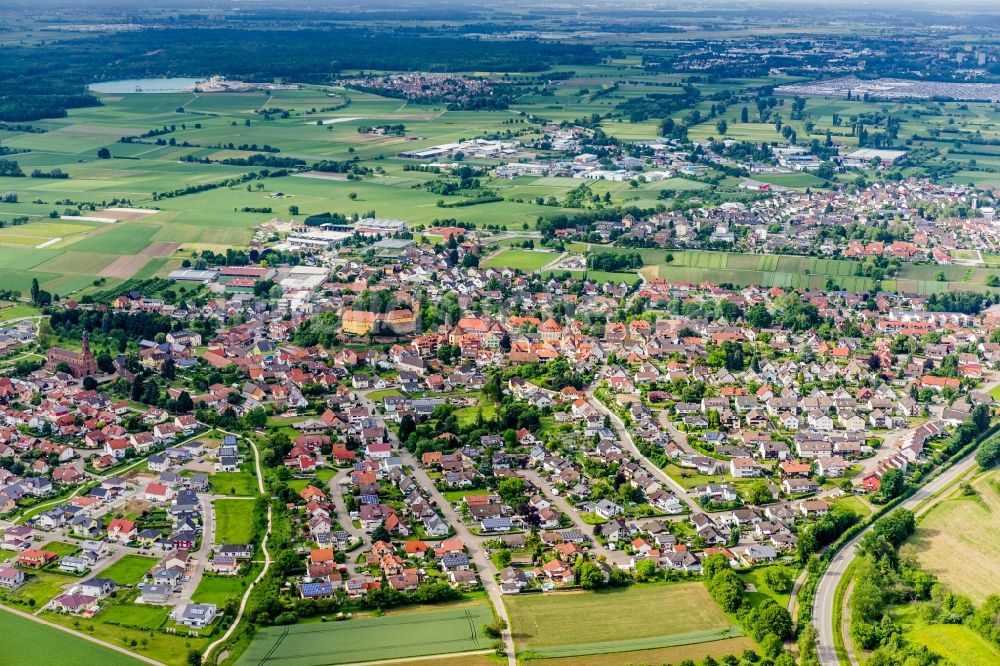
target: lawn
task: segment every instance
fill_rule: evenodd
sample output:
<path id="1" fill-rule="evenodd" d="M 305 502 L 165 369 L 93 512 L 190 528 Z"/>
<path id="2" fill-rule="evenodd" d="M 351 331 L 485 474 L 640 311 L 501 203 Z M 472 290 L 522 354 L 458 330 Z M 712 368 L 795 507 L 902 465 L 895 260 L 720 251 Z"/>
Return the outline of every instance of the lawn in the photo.
<path id="1" fill-rule="evenodd" d="M 787 607 L 791 595 L 787 592 L 776 592 L 769 587 L 764 581 L 764 573 L 768 567 L 756 567 L 739 571 L 739 575 L 745 582 L 753 585 L 756 591 L 748 593 L 748 597 L 752 604 L 756 606 L 767 599 L 771 599 L 783 607 Z M 798 571 L 790 567 L 785 567 L 793 580 L 798 575 Z"/>
<path id="2" fill-rule="evenodd" d="M 506 268 L 519 269 L 525 272 L 533 272 L 542 268 L 558 258 L 560 253 L 548 251 L 539 251 L 519 249 L 509 249 L 502 251 L 483 263 L 483 267 Z"/>
<path id="3" fill-rule="evenodd" d="M 466 407 L 455 410 L 454 415 L 460 426 L 470 426 L 477 422 L 481 409 L 482 418 L 486 420 L 494 419 L 496 412 L 496 406 L 489 398 L 475 406 Z"/>
<path id="4" fill-rule="evenodd" d="M 134 585 L 142 580 L 145 575 L 157 562 L 158 558 L 128 554 L 123 557 L 106 569 L 102 570 L 99 575 L 103 578 L 109 578 L 115 581 L 119 586 L 129 584 Z"/>
<path id="5" fill-rule="evenodd" d="M 710 597 L 702 584 L 698 583 L 644 585 L 598 592 L 572 592 L 543 595 L 525 595 L 505 599 L 518 652 L 526 658 L 551 658 L 645 650 L 716 641 L 739 636 L 741 632 Z M 629 613 L 608 613 L 611 608 L 629 608 Z M 660 618 L 664 620 L 636 622 L 636 618 Z"/>
<path id="6" fill-rule="evenodd" d="M 488 649 L 494 642 L 482 633 L 482 625 L 493 621 L 492 609 L 487 604 L 478 604 L 442 610 L 422 610 L 418 612 L 388 613 L 382 617 L 362 617 L 339 622 L 302 624 L 283 627 L 268 627 L 258 630 L 246 652 L 236 661 L 237 666 L 261 666 L 265 664 L 280 664 L 284 666 L 313 666 L 318 663 L 329 664 L 349 663 Z"/>
<path id="7" fill-rule="evenodd" d="M 60 556 L 73 555 L 81 549 L 78 545 L 62 542 L 54 541 L 56 542 L 50 542 L 41 547 L 41 549 L 53 552 Z"/>
<path id="8" fill-rule="evenodd" d="M 71 616 L 45 610 L 41 615 L 45 620 L 71 628 L 79 621 L 79 630 L 110 643 L 119 645 L 136 641 L 136 647 L 132 650 L 170 666 L 183 666 L 187 663 L 186 656 L 190 649 L 202 650 L 208 643 L 208 639 L 163 633 L 146 629 L 109 624 L 104 621 L 115 619 L 115 611 L 107 615 L 99 614 L 92 620 L 88 621 Z M 165 614 L 170 608 L 142 609 L 126 605 L 118 612 L 122 615 L 118 619 L 128 622 L 130 618 L 152 622 L 157 622 L 154 613 Z M 74 663 L 103 663 L 93 662 L 75 661 Z M 140 614 L 131 616 L 133 610 Z M 143 640 L 147 641 L 146 645 L 141 644 Z"/>
<path id="9" fill-rule="evenodd" d="M 482 495 L 486 495 L 490 493 L 489 489 L 471 488 L 466 489 L 443 492 L 445 499 L 452 503 L 462 501 L 465 496 Z"/>
<path id="10" fill-rule="evenodd" d="M 664 467 L 665 472 L 682 486 L 686 489 L 710 483 L 717 483 L 721 480 L 725 480 L 723 475 L 719 475 L 713 476 L 700 474 L 696 470 L 688 468 L 683 468 L 678 465 L 671 463 Z"/>
<path id="11" fill-rule="evenodd" d="M 216 522 L 215 529 L 215 543 L 220 544 L 237 544 L 248 543 L 251 537 L 253 522 L 253 516 L 252 512 L 253 502 L 249 500 L 227 499 L 221 499 L 213 501 Z"/>
<path id="12" fill-rule="evenodd" d="M 14 592 L 12 596 L 28 602 L 34 601 L 34 608 L 40 608 L 53 598 L 62 592 L 64 586 L 75 584 L 79 582 L 79 578 L 46 571 L 29 572 L 29 582 Z"/>
<path id="13" fill-rule="evenodd" d="M 996 565 L 996 554 L 1000 549 L 1000 491 L 997 486 L 1000 475 L 995 471 L 978 478 L 972 484 L 979 496 L 963 496 L 960 489 L 955 489 L 952 495 L 933 508 L 921 519 L 915 532 L 902 548 L 902 554 L 916 557 L 924 569 L 933 574 L 950 590 L 970 597 L 977 605 L 982 603 L 988 594 L 1000 589 L 1000 569 Z"/>
<path id="14" fill-rule="evenodd" d="M 918 625 L 906 633 L 906 637 L 917 643 L 925 645 L 934 652 L 943 656 L 948 662 L 965 666 L 994 666 L 1000 662 L 1000 649 L 966 626 L 950 624 L 936 624 L 934 625 Z"/>
<path id="15" fill-rule="evenodd" d="M 385 397 L 399 396 L 403 394 L 397 389 L 382 389 L 384 390 L 379 390 L 368 393 L 368 398 L 374 402 L 381 402 Z"/>
<path id="16" fill-rule="evenodd" d="M 834 500 L 833 504 L 848 507 L 858 515 L 862 517 L 869 515 L 872 511 L 871 507 L 864 500 L 857 496 L 852 494 L 848 494 Z"/>
<path id="17" fill-rule="evenodd" d="M 143 662 L 89 641 L 84 640 L 53 628 L 0 610 L 0 634 L 13 640 L 0 640 L 0 663 L 12 665 L 33 663 L 40 664 L 44 662 L 45 666 L 77 666 L 81 664 L 100 664 L 104 666 L 140 666 Z M 44 660 L 40 659 L 38 653 L 33 656 L 26 654 L 25 646 L 37 647 L 44 645 Z"/>
<path id="18" fill-rule="evenodd" d="M 209 480 L 212 493 L 221 495 L 250 496 L 257 495 L 258 487 L 255 476 L 246 465 L 238 472 L 223 472 L 210 475 Z"/>
<path id="19" fill-rule="evenodd" d="M 230 598 L 240 598 L 245 593 L 247 577 L 219 576 L 205 574 L 191 598 L 195 603 L 212 603 L 221 607 Z M 257 572 L 251 572 L 254 577 Z"/>
<path id="20" fill-rule="evenodd" d="M 109 606 L 103 610 L 97 617 L 101 622 L 143 629 L 157 629 L 166 621 L 169 613 L 169 607 L 146 604 L 127 604 L 123 603 Z"/>

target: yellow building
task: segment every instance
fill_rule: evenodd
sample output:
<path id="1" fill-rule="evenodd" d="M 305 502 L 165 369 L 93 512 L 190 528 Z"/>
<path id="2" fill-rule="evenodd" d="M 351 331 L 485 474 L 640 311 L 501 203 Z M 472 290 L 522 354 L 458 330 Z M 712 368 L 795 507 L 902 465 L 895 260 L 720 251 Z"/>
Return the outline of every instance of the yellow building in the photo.
<path id="1" fill-rule="evenodd" d="M 345 310 L 342 319 L 342 328 L 344 333 L 352 335 L 363 336 L 371 334 L 373 330 L 375 321 L 375 314 L 370 312 L 351 310 Z"/>

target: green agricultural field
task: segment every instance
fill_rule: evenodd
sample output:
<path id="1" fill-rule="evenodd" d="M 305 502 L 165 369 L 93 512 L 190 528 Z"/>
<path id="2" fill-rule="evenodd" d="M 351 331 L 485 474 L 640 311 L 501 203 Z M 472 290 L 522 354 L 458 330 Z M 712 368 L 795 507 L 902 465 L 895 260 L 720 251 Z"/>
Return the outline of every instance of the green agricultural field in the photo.
<path id="1" fill-rule="evenodd" d="M 129 584 L 134 585 L 142 581 L 145 575 L 157 562 L 157 558 L 129 554 L 100 572 L 100 577 L 113 579 L 119 586 Z"/>
<path id="2" fill-rule="evenodd" d="M 215 542 L 219 544 L 234 544 L 246 543 L 250 542 L 253 526 L 252 501 L 235 499 L 218 499 L 213 502 L 216 523 L 215 528 Z"/>
<path id="3" fill-rule="evenodd" d="M 602 654 L 576 655 L 562 658 L 548 658 L 538 663 L 548 666 L 619 666 L 631 664 L 683 664 L 688 660 L 701 665 L 703 658 L 712 657 L 718 660 L 728 655 L 741 656 L 745 651 L 758 649 L 752 640 L 746 637 L 736 637 L 705 643 L 694 643 L 686 645 Z"/>
<path id="4" fill-rule="evenodd" d="M 698 583 L 645 585 L 595 592 L 579 592 L 518 596 L 505 599 L 519 655 L 529 658 L 551 658 L 648 650 L 700 643 L 708 643 L 740 636 L 741 632 L 710 597 L 702 584 Z M 629 608 L 629 613 L 608 613 L 610 608 Z M 636 622 L 639 616 L 649 621 Z"/>
<path id="5" fill-rule="evenodd" d="M 508 249 L 500 252 L 483 263 L 484 267 L 519 269 L 525 272 L 533 272 L 540 269 L 559 258 L 559 253 L 548 251 L 543 251 L 516 249 Z"/>
<path id="6" fill-rule="evenodd" d="M 59 630 L 4 611 L 0 610 L 0 633 L 9 639 L 0 642 L 0 663 L 12 665 L 31 663 L 39 664 L 43 663 L 47 666 L 77 666 L 81 664 L 100 664 L 104 666 L 140 666 L 143 662 L 108 648 L 74 636 Z M 38 655 L 26 660 L 25 646 L 44 646 L 44 659 Z"/>
<path id="7" fill-rule="evenodd" d="M 115 262 L 142 253 L 153 243 L 176 243 L 189 251 L 245 246 L 252 237 L 254 227 L 275 217 L 288 218 L 290 205 L 299 209 L 296 219 L 327 211 L 350 215 L 374 212 L 377 216 L 427 226 L 450 217 L 477 226 L 494 225 L 513 230 L 532 227 L 539 217 L 576 212 L 563 207 L 568 193 L 584 184 L 570 177 L 525 177 L 507 180 L 484 175 L 480 184 L 504 200 L 460 207 L 466 196 L 434 194 L 422 185 L 439 176 L 405 169 L 420 162 L 397 156 L 401 151 L 508 132 L 527 142 L 542 136 L 532 117 L 557 123 L 595 116 L 606 134 L 625 140 L 649 140 L 660 135 L 660 118 L 632 122 L 616 110 L 621 103 L 651 94 L 680 94 L 681 75 L 642 70 L 640 54 L 631 51 L 600 65 L 573 65 L 573 78 L 552 83 L 547 93 L 521 96 L 508 110 L 449 111 L 444 104 L 421 104 L 328 86 L 306 86 L 299 90 L 226 94 L 185 93 L 101 95 L 102 106 L 70 109 L 66 117 L 42 121 L 46 133 L 0 132 L 3 146 L 30 151 L 14 155 L 23 170 L 60 168 L 69 179 L 0 178 L 0 192 L 17 193 L 18 202 L 0 205 L 0 221 L 27 216 L 29 223 L 0 227 L 0 285 L 27 292 L 34 277 L 51 293 L 76 297 L 102 288 L 93 282 L 162 275 L 179 266 L 179 258 L 149 255 L 147 261 Z M 961 142 L 976 135 L 988 140 L 1000 138 L 1000 114 L 989 104 L 937 103 L 935 114 L 925 113 L 927 104 L 809 98 L 805 118 L 792 120 L 786 107 L 779 108 L 785 124 L 794 128 L 801 143 L 830 136 L 845 146 L 857 145 L 847 118 L 886 107 L 902 123 L 899 136 L 916 136 L 911 147 L 939 150 L 931 162 L 957 161 L 963 168 L 951 181 L 999 184 L 1000 152 L 996 146 Z M 876 286 L 869 280 L 836 270 L 829 273 L 727 261 L 722 266 L 680 263 L 668 268 L 662 258 L 649 262 L 644 276 L 695 281 L 705 280 L 822 290 L 832 275 L 838 287 L 863 291 Z M 739 96 L 790 77 L 699 81 L 701 122 L 688 127 L 691 139 L 718 137 L 717 119 L 728 121 L 726 137 L 762 143 L 784 140 L 772 122 L 762 123 L 751 103 L 750 122 L 739 122 L 742 103 L 733 103 L 713 117 L 714 94 L 727 91 Z M 219 160 L 256 154 L 238 146 L 252 143 L 280 148 L 280 154 L 307 162 L 356 159 L 376 172 L 351 181 L 298 175 L 217 186 L 259 168 L 189 161 L 184 158 Z M 609 195 L 611 204 L 652 208 L 663 203 L 660 193 L 711 189 L 707 184 L 679 177 L 637 184 L 603 181 L 585 183 L 594 195 Z M 925 294 L 962 288 L 985 289 L 986 271 L 978 269 L 966 278 L 909 277 L 881 285 Z M 152 215 L 111 224 L 59 218 L 68 211 L 96 215 L 113 199 L 124 199 L 132 206 L 158 210 Z M 799 189 L 822 186 L 822 181 L 809 173 L 764 175 L 756 179 Z M 121 144 L 121 137 L 173 125 L 169 139 L 177 145 L 156 145 L 153 140 Z M 527 271 L 539 271 L 542 257 L 510 254 L 485 265 L 517 265 Z M 404 123 L 406 137 L 359 134 L 362 125 Z M 739 178 L 725 178 L 718 188 L 725 198 L 748 198 L 736 190 Z M 162 196 L 194 185 L 214 188 L 171 198 Z M 287 116 L 264 119 L 257 110 L 287 109 Z M 501 160 L 467 159 L 468 164 L 490 168 Z M 97 160 L 97 150 L 107 147 L 114 158 Z M 687 36 L 737 34 L 694 30 Z M 690 112 L 685 108 L 672 115 L 680 122 Z M 243 212 L 243 208 L 272 209 L 268 212 Z M 835 126 L 834 113 L 844 120 Z"/>
<path id="8" fill-rule="evenodd" d="M 320 658 L 324 664 L 339 664 L 489 649 L 493 641 L 482 633 L 482 626 L 493 621 L 493 612 L 487 604 L 478 603 L 441 610 L 422 610 L 407 612 L 390 612 L 382 617 L 360 617 L 340 622 L 316 623 L 264 628 L 257 631 L 248 649 L 236 662 L 237 666 L 262 666 L 268 664 L 287 666 L 314 666 Z"/>
<path id="9" fill-rule="evenodd" d="M 1000 589 L 1000 570 L 996 565 L 996 554 L 1000 548 L 1000 488 L 997 484 L 1000 479 L 1000 472 L 994 471 L 978 478 L 971 484 L 979 495 L 966 497 L 956 488 L 951 496 L 930 510 L 920 521 L 916 531 L 903 546 L 902 553 L 916 558 L 924 569 L 933 574 L 950 590 L 969 597 L 977 604 L 981 604 L 988 595 Z"/>

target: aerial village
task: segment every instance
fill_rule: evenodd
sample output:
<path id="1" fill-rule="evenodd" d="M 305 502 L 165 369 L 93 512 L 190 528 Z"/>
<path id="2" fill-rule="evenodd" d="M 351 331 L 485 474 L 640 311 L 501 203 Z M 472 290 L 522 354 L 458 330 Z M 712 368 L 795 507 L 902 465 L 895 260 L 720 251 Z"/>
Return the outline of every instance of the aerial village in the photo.
<path id="1" fill-rule="evenodd" d="M 822 546 L 815 529 L 845 497 L 884 503 L 988 425 L 1000 354 L 1000 311 L 981 295 L 963 297 L 755 286 L 675 281 L 640 272 L 640 280 L 590 279 L 584 255 L 574 271 L 533 272 L 489 262 L 498 250 L 487 232 L 445 225 L 412 232 L 392 221 L 367 219 L 348 231 L 276 221 L 258 232 L 260 243 L 220 265 L 203 261 L 160 281 L 101 302 L 64 302 L 52 308 L 48 326 L 77 345 L 49 347 L 43 367 L 0 378 L 0 511 L 4 515 L 0 585 L 12 599 L 49 571 L 64 574 L 43 609 L 92 619 L 109 606 L 165 605 L 175 626 L 198 632 L 234 616 L 234 607 L 194 601 L 203 579 L 247 574 L 264 533 L 254 528 L 240 543 L 221 540 L 218 502 L 237 494 L 249 510 L 269 468 L 289 518 L 287 603 L 347 598 L 359 602 L 394 593 L 432 601 L 477 588 L 498 595 L 626 583 L 636 576 L 699 577 L 704 557 L 722 554 L 734 568 L 801 559 Z M 810 243 L 821 254 L 877 257 L 881 270 L 904 261 L 971 262 L 962 249 L 995 239 L 991 213 L 971 190 L 907 181 L 849 193 L 776 193 L 752 204 L 602 221 L 525 235 L 528 242 L 619 241 L 631 247 L 698 248 L 728 234 L 751 249 Z M 899 241 L 854 240 L 823 232 L 848 222 L 862 229 L 894 229 Z M 127 581 L 105 574 L 129 556 L 149 565 Z M 540 248 L 557 265 L 570 265 L 570 252 Z M 272 245 L 289 261 L 260 265 Z M 120 355 L 106 352 L 111 340 L 120 340 Z"/>

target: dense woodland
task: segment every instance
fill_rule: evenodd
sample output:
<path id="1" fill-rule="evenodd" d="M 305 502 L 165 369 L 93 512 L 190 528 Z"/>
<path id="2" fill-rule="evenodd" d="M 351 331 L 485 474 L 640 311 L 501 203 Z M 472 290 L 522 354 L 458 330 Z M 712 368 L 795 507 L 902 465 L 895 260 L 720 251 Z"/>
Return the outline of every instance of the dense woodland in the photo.
<path id="1" fill-rule="evenodd" d="M 85 85 L 97 81 L 150 77 L 207 76 L 221 72 L 232 78 L 253 81 L 286 80 L 318 84 L 330 83 L 342 70 L 361 69 L 444 72 L 472 70 L 506 72 L 536 72 L 558 64 L 591 64 L 600 58 L 592 47 L 533 41 L 481 41 L 426 32 L 378 32 L 357 28 L 312 29 L 280 31 L 187 28 L 170 30 L 151 30 L 28 46 L 7 46 L 0 61 L 0 79 L 6 83 L 4 96 L 0 98 L 0 119 L 14 122 L 64 116 L 67 108 L 100 104 L 96 97 L 88 94 Z"/>

